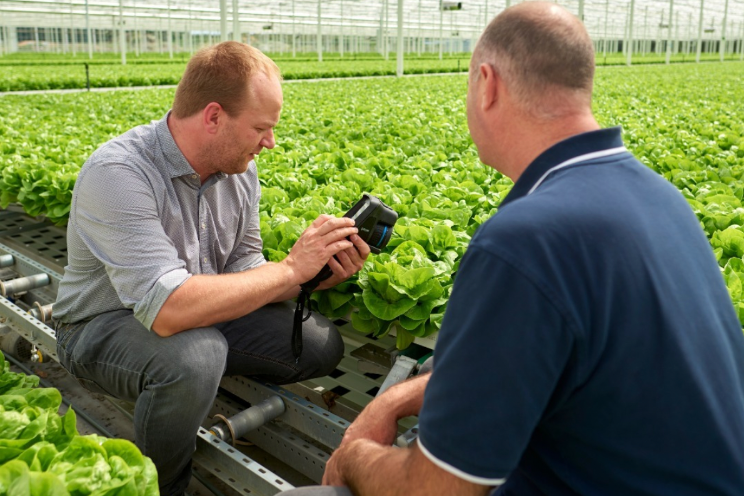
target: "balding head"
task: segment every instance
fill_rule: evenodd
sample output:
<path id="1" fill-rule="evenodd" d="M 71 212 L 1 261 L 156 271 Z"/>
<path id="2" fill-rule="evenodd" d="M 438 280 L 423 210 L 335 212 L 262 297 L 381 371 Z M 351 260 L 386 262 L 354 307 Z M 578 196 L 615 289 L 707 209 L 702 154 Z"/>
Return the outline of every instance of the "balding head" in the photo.
<path id="1" fill-rule="evenodd" d="M 229 115 L 234 116 L 242 112 L 250 100 L 251 96 L 250 87 L 252 79 L 261 73 L 281 81 L 280 70 L 273 61 L 257 49 L 249 45 L 233 41 L 228 41 L 199 50 L 189 61 L 184 74 L 177 87 L 171 115 L 179 119 L 190 117 L 200 112 L 211 102 L 218 102 Z"/>
<path id="2" fill-rule="evenodd" d="M 491 22 L 479 40 L 471 61 L 471 73 L 477 78 L 477 68 L 483 63 L 491 64 L 504 80 L 510 91 L 525 111 L 536 117 L 561 117 L 574 111 L 584 111 L 590 108 L 595 62 L 593 46 L 588 34 L 582 23 L 562 7 L 546 2 L 525 2 L 505 10 Z"/>

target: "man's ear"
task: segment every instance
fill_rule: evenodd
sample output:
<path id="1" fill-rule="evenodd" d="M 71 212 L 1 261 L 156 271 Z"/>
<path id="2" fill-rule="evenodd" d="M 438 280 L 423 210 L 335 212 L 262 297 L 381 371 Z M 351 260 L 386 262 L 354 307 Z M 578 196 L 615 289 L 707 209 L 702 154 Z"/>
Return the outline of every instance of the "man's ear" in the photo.
<path id="1" fill-rule="evenodd" d="M 490 64 L 483 63 L 479 65 L 478 91 L 480 95 L 480 105 L 482 110 L 488 110 L 497 103 L 499 96 L 498 91 L 502 82 L 502 81 L 498 74 Z"/>
<path id="2" fill-rule="evenodd" d="M 211 102 L 202 110 L 202 125 L 207 132 L 211 134 L 216 134 L 218 128 L 220 123 L 224 118 L 225 114 L 224 110 L 218 102 Z"/>

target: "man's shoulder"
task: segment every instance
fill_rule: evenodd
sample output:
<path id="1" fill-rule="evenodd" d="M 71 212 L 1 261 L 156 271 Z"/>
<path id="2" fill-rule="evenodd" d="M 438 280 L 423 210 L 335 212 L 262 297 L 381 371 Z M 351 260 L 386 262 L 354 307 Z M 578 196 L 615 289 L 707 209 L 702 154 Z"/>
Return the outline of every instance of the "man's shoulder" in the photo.
<path id="1" fill-rule="evenodd" d="M 519 251 L 525 243 L 531 243 L 537 235 L 544 241 L 548 240 L 558 227 L 557 219 L 560 215 L 561 205 L 551 205 L 533 198 L 525 197 L 514 202 L 504 208 L 500 209 L 480 226 L 471 242 L 471 246 L 479 246 L 494 254 L 508 252 Z"/>
<path id="2" fill-rule="evenodd" d="M 80 174 L 84 176 L 92 169 L 104 168 L 114 164 L 132 167 L 136 169 L 153 162 L 154 158 L 153 150 L 157 143 L 157 139 L 155 123 L 134 127 L 126 132 L 109 140 L 98 147 L 90 156 L 83 166 Z"/>
<path id="3" fill-rule="evenodd" d="M 91 155 L 91 159 L 99 159 L 119 155 L 127 155 L 149 149 L 157 141 L 156 123 L 140 125 L 130 129 L 124 133 L 113 138 L 104 143 L 95 151 Z"/>

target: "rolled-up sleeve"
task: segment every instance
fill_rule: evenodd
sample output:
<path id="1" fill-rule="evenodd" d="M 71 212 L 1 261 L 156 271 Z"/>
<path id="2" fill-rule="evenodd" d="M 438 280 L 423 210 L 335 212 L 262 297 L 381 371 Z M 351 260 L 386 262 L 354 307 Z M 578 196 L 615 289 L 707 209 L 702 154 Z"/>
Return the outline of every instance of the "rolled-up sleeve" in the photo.
<path id="1" fill-rule="evenodd" d="M 91 252 L 104 266 L 111 283 L 123 305 L 134 310 L 135 316 L 148 330 L 168 296 L 185 282 L 190 276 L 173 243 L 164 230 L 158 212 L 158 206 L 153 184 L 141 171 L 125 164 L 111 163 L 88 169 L 78 179 L 76 200 L 73 206 L 77 233 Z"/>

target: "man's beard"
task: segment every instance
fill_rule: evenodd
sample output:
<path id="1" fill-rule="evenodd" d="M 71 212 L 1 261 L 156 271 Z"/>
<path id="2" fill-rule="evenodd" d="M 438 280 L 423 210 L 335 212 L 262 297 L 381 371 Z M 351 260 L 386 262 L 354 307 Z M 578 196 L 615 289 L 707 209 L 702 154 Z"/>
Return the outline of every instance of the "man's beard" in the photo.
<path id="1" fill-rule="evenodd" d="M 227 174 L 237 174 L 244 173 L 247 169 L 250 158 L 250 153 L 244 150 L 236 151 L 235 146 L 228 143 L 214 143 L 204 148 L 200 154 L 200 162 L 206 165 L 210 173 L 223 172 Z"/>

